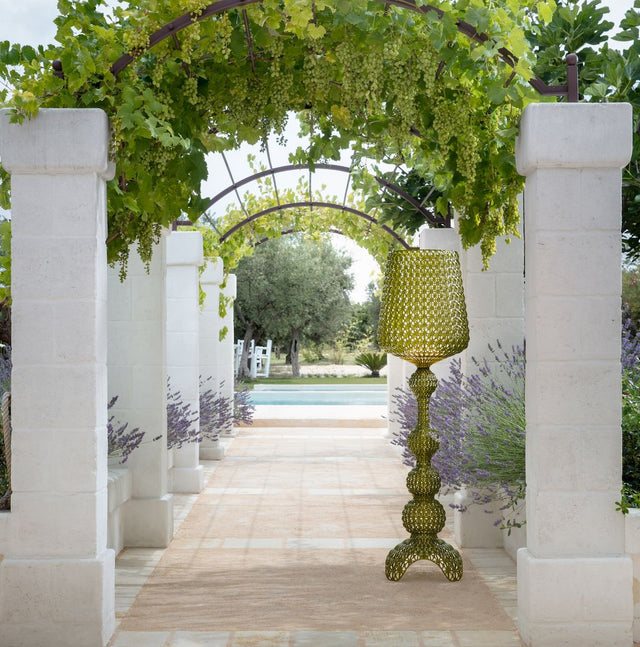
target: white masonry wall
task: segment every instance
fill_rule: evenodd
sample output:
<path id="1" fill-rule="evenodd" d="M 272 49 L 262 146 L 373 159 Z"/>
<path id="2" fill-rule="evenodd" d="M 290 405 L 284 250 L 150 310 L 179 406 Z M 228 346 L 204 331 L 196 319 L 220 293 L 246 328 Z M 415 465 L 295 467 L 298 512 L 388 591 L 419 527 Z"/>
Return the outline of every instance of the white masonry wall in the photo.
<path id="1" fill-rule="evenodd" d="M 205 301 L 200 310 L 199 334 L 200 338 L 200 374 L 205 382 L 200 388 L 206 390 L 212 390 L 217 393 L 225 388 L 224 376 L 220 375 L 219 366 L 223 347 L 220 338 L 221 320 L 219 312 L 220 294 L 220 286 L 223 281 L 223 264 L 220 258 L 213 260 L 207 260 L 205 269 L 200 277 L 201 288 L 205 294 Z M 219 460 L 224 457 L 224 448 L 218 439 L 214 440 L 204 439 L 200 445 L 200 459 Z M 229 429 L 219 429 L 220 434 Z"/>
<path id="2" fill-rule="evenodd" d="M 166 238 L 166 280 L 167 370 L 171 390 L 180 392 L 184 403 L 191 405 L 193 411 L 199 412 L 199 382 L 200 366 L 199 343 L 199 267 L 204 263 L 202 235 L 195 231 L 174 231 Z M 173 448 L 173 464 L 170 468 L 170 492 L 199 493 L 204 487 L 204 471 L 199 462 L 199 443 L 188 443 L 179 448 Z"/>
<path id="3" fill-rule="evenodd" d="M 0 111 L 0 160 L 12 177 L 12 293 L 13 297 L 12 450 L 12 509 L 0 561 L 0 642 L 6 646 L 37 647 L 103 647 L 115 629 L 114 594 L 114 552 L 106 548 L 107 526 L 107 326 L 106 181 L 108 177 L 109 126 L 105 113 L 99 110 L 41 110 L 37 117 L 21 125 L 11 124 L 9 111 Z"/>
<path id="4" fill-rule="evenodd" d="M 234 395 L 234 350 L 233 348 L 235 336 L 234 327 L 234 314 L 233 301 L 235 300 L 237 292 L 237 282 L 235 274 L 228 274 L 221 294 L 227 299 L 227 304 L 224 317 L 221 317 L 220 324 L 222 330 L 226 329 L 226 334 L 220 342 L 220 349 L 219 360 L 217 366 L 217 373 L 220 381 L 223 383 L 222 392 L 225 397 L 233 399 Z M 235 435 L 238 433 L 233 426 L 225 432 L 225 435 Z"/>
<path id="5" fill-rule="evenodd" d="M 513 236 L 508 244 L 505 239 L 498 239 L 496 253 L 491 259 L 489 268 L 484 270 L 479 245 L 464 251 L 461 245 L 457 229 L 425 229 L 421 231 L 420 244 L 422 248 L 448 249 L 459 252 L 470 332 L 469 348 L 461 354 L 463 373 L 476 373 L 473 357 L 479 360 L 486 359 L 492 364 L 492 356 L 487 344 L 495 348 L 497 339 L 508 352 L 515 345 L 522 347 L 524 340 L 524 240 Z M 496 506 L 495 514 L 487 513 L 488 506 L 471 505 L 463 512 L 453 510 L 456 542 L 463 548 L 495 548 L 503 546 L 503 532 L 493 524 L 500 513 Z M 472 501 L 464 489 L 454 495 L 455 504 L 465 506 Z M 439 379 L 448 376 L 447 362 L 438 362 L 433 368 Z"/>
<path id="6" fill-rule="evenodd" d="M 172 497 L 168 492 L 166 433 L 166 375 L 165 270 L 165 237 L 154 248 L 151 261 L 148 267 L 141 261 L 135 245 L 131 247 L 126 280 L 120 281 L 118 266 L 109 269 L 108 285 L 109 339 L 108 363 L 109 397 L 118 396 L 118 400 L 109 412 L 114 418 L 114 424 L 127 422 L 130 430 L 137 427 L 146 433 L 143 441 L 124 464 L 132 473 L 132 497 L 124 506 L 122 517 L 122 541 L 125 546 L 166 547 L 173 536 L 173 514 Z"/>
<path id="7" fill-rule="evenodd" d="M 518 171 L 525 176 L 526 293 L 525 297 L 527 353 L 526 388 L 527 448 L 527 547 L 518 551 L 518 615 L 522 639 L 530 647 L 559 647 L 587 646 L 630 647 L 632 643 L 632 563 L 624 553 L 624 517 L 615 510 L 621 487 L 621 369 L 620 365 L 621 219 L 621 170 L 631 155 L 631 107 L 627 104 L 563 104 L 530 104 L 523 113 L 517 150 Z"/>

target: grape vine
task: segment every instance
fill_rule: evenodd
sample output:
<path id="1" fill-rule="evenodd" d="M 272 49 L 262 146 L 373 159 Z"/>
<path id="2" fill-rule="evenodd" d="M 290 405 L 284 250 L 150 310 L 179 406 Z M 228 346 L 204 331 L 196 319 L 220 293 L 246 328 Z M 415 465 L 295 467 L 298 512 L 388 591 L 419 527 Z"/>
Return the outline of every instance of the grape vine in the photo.
<path id="1" fill-rule="evenodd" d="M 108 186 L 108 258 L 124 267 L 133 242 L 147 261 L 161 231 L 177 217 L 197 222 L 208 202 L 199 189 L 207 174 L 206 154 L 260 141 L 272 132 L 281 133 L 291 113 L 300 113 L 311 131 L 311 146 L 294 154 L 291 161 L 309 163 L 338 158 L 341 149 L 352 147 L 356 161 L 371 157 L 381 163 L 400 163 L 431 179 L 439 195 L 438 208 L 442 213 L 450 202 L 461 216 L 460 233 L 465 246 L 480 243 L 486 263 L 493 252 L 495 236 L 515 234 L 518 220 L 516 198 L 524 183 L 515 170 L 514 133 L 523 106 L 537 97 L 527 83 L 533 61 L 523 30 L 536 12 L 547 21 L 555 5 L 554 0 L 468 0 L 431 2 L 446 12 L 441 19 L 433 12 L 424 15 L 369 0 L 265 0 L 198 21 L 208 3 L 204 0 L 147 0 L 143 3 L 123 2 L 110 10 L 103 0 L 59 0 L 57 44 L 37 49 L 0 42 L 0 106 L 12 107 L 17 121 L 33 117 L 41 107 L 91 107 L 105 109 L 112 123 L 112 154 L 118 171 Z M 147 50 L 151 34 L 158 28 L 185 12 L 191 12 L 191 25 Z M 461 35 L 455 26 L 459 18 L 496 38 L 479 44 Z M 497 56 L 497 43 L 518 54 L 517 75 Z M 0 204 L 8 209 L 11 182 L 0 168 Z M 125 52 L 134 57 L 134 62 L 115 77 L 109 68 Z M 60 59 L 65 78 L 54 76 L 51 63 Z"/>

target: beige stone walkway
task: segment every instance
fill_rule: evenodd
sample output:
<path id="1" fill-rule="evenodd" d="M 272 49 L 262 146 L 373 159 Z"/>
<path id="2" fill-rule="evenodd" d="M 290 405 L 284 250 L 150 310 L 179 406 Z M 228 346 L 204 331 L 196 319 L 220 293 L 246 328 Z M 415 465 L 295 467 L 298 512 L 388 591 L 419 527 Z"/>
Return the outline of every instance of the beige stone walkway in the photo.
<path id="1" fill-rule="evenodd" d="M 405 470 L 381 427 L 294 427 L 289 420 L 286 426 L 244 427 L 230 443 L 224 461 L 205 463 L 209 479 L 202 495 L 176 497 L 179 528 L 168 550 L 125 549 L 118 558 L 116 576 L 118 628 L 110 645 L 121 647 L 521 647 L 515 628 L 515 566 L 503 551 L 465 550 L 462 582 L 449 583 L 432 563 L 415 563 L 399 583 L 388 582 L 384 575 L 384 560 L 388 549 L 407 536 L 399 519 L 408 495 L 404 487 Z M 450 530 L 440 535 L 452 542 Z"/>

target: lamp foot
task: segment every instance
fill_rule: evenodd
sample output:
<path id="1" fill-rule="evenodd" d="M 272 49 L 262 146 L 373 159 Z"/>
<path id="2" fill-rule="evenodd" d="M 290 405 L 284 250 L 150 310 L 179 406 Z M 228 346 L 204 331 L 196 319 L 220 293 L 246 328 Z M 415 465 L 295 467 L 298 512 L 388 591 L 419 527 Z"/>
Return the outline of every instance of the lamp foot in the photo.
<path id="1" fill-rule="evenodd" d="M 463 574 L 463 564 L 461 555 L 455 548 L 438 537 L 414 535 L 402 542 L 390 551 L 386 559 L 385 570 L 387 579 L 398 582 L 403 576 L 410 565 L 415 562 L 423 559 L 431 561 L 437 565 L 449 581 L 459 581 Z"/>

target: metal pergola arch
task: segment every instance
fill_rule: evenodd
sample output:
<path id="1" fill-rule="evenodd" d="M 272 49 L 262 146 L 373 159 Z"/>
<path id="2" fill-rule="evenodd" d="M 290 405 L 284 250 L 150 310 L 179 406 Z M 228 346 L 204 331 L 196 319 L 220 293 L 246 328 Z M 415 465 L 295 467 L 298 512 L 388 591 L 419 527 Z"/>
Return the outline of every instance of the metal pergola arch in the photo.
<path id="1" fill-rule="evenodd" d="M 299 233 L 303 233 L 303 230 L 295 229 L 286 229 L 279 232 L 280 237 Z M 348 237 L 349 235 L 338 229 L 331 226 L 327 231 L 327 233 Z M 264 237 L 253 244 L 254 247 L 257 247 L 273 239 L 268 237 Z"/>
<path id="2" fill-rule="evenodd" d="M 276 205 L 262 210 L 251 215 L 234 225 L 224 233 L 220 235 L 219 242 L 222 243 L 245 226 L 258 219 L 273 213 L 303 207 L 316 208 L 328 208 L 353 214 L 379 227 L 386 233 L 393 238 L 405 249 L 413 248 L 397 233 L 385 225 L 380 223 L 372 216 L 358 209 L 341 204 L 321 201 L 306 200 L 297 202 Z M 192 223 L 177 222 L 177 225 Z M 343 233 L 337 231 L 332 233 Z"/>
<path id="3" fill-rule="evenodd" d="M 244 186 L 263 177 L 272 176 L 275 183 L 275 176 L 281 173 L 304 170 L 309 166 L 304 164 L 290 164 L 259 171 L 236 182 L 232 179 L 232 184 L 215 195 L 207 204 L 206 209 L 210 208 L 226 196 Z M 395 184 L 377 176 L 376 181 L 384 188 L 398 195 L 423 215 L 430 224 L 439 227 L 451 227 L 451 216 L 442 217 L 436 215 L 423 204 Z M 327 170 L 350 174 L 352 173 L 352 168 L 340 164 L 316 163 L 313 169 Z M 277 202 L 280 203 L 276 186 L 275 193 Z"/>
<path id="4" fill-rule="evenodd" d="M 259 3 L 264 0 L 219 0 L 208 5 L 199 14 L 188 12 L 170 21 L 149 36 L 149 45 L 142 51 L 147 51 L 171 36 L 178 46 L 177 33 L 195 22 L 199 22 L 217 14 Z M 548 85 L 538 77 L 532 77 L 528 82 L 541 96 L 565 96 L 569 102 L 577 102 L 579 98 L 579 84 L 578 80 L 577 55 L 570 54 L 566 56 L 567 70 L 567 83 L 560 85 Z M 413 0 L 373 0 L 388 7 L 390 5 L 425 15 L 434 12 L 440 20 L 446 15 L 445 11 L 428 4 L 418 6 Z M 460 33 L 481 44 L 493 39 L 487 34 L 480 31 L 465 21 L 457 20 L 456 27 Z M 501 59 L 514 70 L 506 84 L 508 85 L 516 73 L 515 68 L 519 58 L 505 47 L 499 47 L 496 52 Z M 131 54 L 123 54 L 110 68 L 111 73 L 116 76 L 132 63 L 135 57 Z M 52 62 L 53 73 L 63 79 L 64 73 L 61 60 L 57 59 Z M 253 54 L 247 14 L 243 11 L 250 56 L 253 62 Z"/>

